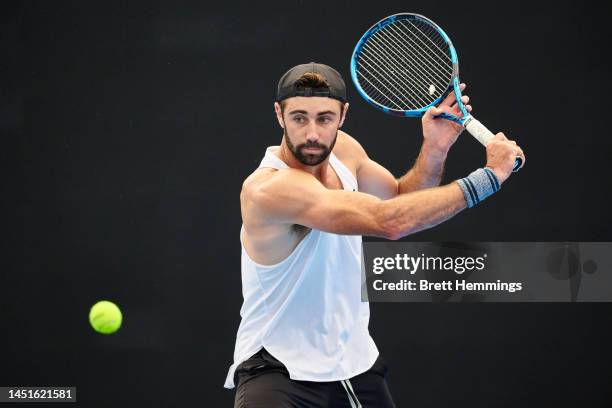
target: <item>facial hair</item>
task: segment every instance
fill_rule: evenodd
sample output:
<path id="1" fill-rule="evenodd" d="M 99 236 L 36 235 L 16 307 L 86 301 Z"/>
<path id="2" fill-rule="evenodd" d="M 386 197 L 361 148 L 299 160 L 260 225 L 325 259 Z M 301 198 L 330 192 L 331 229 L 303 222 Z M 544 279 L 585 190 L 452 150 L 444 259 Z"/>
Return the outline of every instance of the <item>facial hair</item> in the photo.
<path id="1" fill-rule="evenodd" d="M 315 166 L 323 162 L 328 157 L 336 143 L 338 132 L 337 128 L 336 133 L 330 147 L 316 142 L 309 142 L 295 146 L 293 144 L 285 128 L 284 131 L 284 137 L 289 148 L 295 158 L 301 163 L 308 166 Z M 317 154 L 309 153 L 304 153 L 304 148 L 317 148 L 321 149 L 321 152 Z"/>

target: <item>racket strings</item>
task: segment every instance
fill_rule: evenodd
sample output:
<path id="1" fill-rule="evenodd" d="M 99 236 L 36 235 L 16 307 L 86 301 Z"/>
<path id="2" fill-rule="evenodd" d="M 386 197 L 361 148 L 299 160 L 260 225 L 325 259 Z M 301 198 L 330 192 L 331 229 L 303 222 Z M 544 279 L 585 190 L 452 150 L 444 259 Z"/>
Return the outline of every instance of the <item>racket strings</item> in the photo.
<path id="1" fill-rule="evenodd" d="M 409 24 L 417 30 L 420 34 L 421 43 L 427 47 L 434 55 L 438 57 L 442 64 L 446 67 L 452 68 L 452 62 L 448 52 L 448 46 L 444 40 L 434 28 L 428 25 L 422 25 L 423 30 L 416 24 L 411 21 L 406 20 Z M 403 19 L 398 22 L 408 29 L 408 31 L 412 32 L 404 21 Z M 439 51 L 432 50 L 428 44 L 432 45 Z M 423 41 L 424 39 L 428 41 Z"/>
<path id="2" fill-rule="evenodd" d="M 410 70 L 406 70 L 401 67 L 391 67 L 389 63 L 384 60 L 376 60 L 375 56 L 371 56 L 365 51 L 360 57 L 361 68 L 357 73 L 369 86 L 377 91 L 377 96 L 369 89 L 364 89 L 373 99 L 386 105 L 390 104 L 399 109 L 417 109 L 421 106 L 427 105 L 441 94 L 441 91 L 446 89 L 446 85 L 441 85 L 440 81 L 435 81 L 440 86 L 435 88 L 435 93 L 430 92 L 426 84 L 431 82 L 424 78 L 419 79 L 414 76 L 418 74 L 412 74 Z M 402 72 L 409 72 L 408 77 L 397 75 Z M 383 73 L 388 71 L 390 75 Z M 367 70 L 366 65 L 371 68 Z"/>
<path id="3" fill-rule="evenodd" d="M 392 39 L 388 40 L 383 32 L 380 36 L 374 37 L 364 45 L 364 50 L 371 48 L 377 49 L 379 51 L 378 56 L 380 61 L 387 64 L 395 67 L 399 73 L 404 74 L 404 79 L 408 78 L 416 83 L 421 84 L 428 81 L 427 76 L 429 75 L 418 64 L 417 62 L 411 54 L 405 54 L 409 58 L 404 58 L 394 49 L 398 48 L 398 43 Z M 392 54 L 392 59 L 387 58 L 387 54 Z M 444 82 L 437 82 L 441 86 L 445 86 Z M 426 87 L 424 90 L 427 91 Z"/>
<path id="4" fill-rule="evenodd" d="M 377 42 L 378 38 L 372 38 L 363 46 L 360 61 L 363 69 L 367 75 L 360 71 L 357 72 L 368 84 L 376 90 L 386 103 L 390 102 L 395 107 L 401 110 L 410 109 L 416 109 L 420 106 L 426 105 L 430 102 L 427 97 L 423 97 L 418 94 L 427 95 L 427 87 L 421 84 L 428 81 L 423 75 L 422 71 L 413 59 L 405 60 L 394 50 L 393 45 L 385 41 L 381 43 Z M 405 83 L 414 83 L 421 87 L 420 92 L 411 87 L 407 87 Z M 394 54 L 394 58 L 388 58 L 388 54 Z M 386 93 L 379 88 L 384 88 L 390 92 Z M 389 89 L 388 85 L 394 88 L 395 92 Z M 379 82 L 378 86 L 372 82 Z M 365 68 L 366 64 L 370 69 Z"/>
<path id="5" fill-rule="evenodd" d="M 361 46 L 356 62 L 356 71 L 364 92 L 373 100 L 382 105 L 396 110 L 416 110 L 428 105 L 440 97 L 451 84 L 453 68 L 448 44 L 435 28 L 419 20 L 398 19 L 380 29 L 368 38 Z"/>
<path id="6" fill-rule="evenodd" d="M 376 66 L 382 66 L 385 71 L 389 73 L 388 78 L 392 80 L 395 84 L 394 88 L 404 99 L 398 98 L 402 103 L 407 102 L 410 106 L 411 110 L 417 108 L 414 104 L 410 104 L 411 98 L 417 98 L 421 100 L 421 102 L 425 102 L 418 94 L 411 89 L 407 89 L 403 84 L 407 78 L 403 73 L 406 72 L 404 68 L 396 64 L 394 60 L 388 60 L 381 56 L 379 51 L 372 45 L 369 50 L 364 47 L 363 54 L 365 63 L 371 68 L 384 77 L 386 77 L 385 74 L 380 73 L 376 68 L 366 61 L 366 59 Z M 394 93 L 393 96 L 398 97 Z"/>
<path id="7" fill-rule="evenodd" d="M 427 52 L 419 43 L 420 42 L 426 45 L 420 37 L 415 32 L 398 27 L 402 22 L 400 19 L 397 24 L 392 24 L 387 27 L 390 29 L 384 32 L 395 39 L 395 45 L 400 47 L 405 51 L 407 55 L 411 57 L 417 67 L 422 67 L 421 71 L 427 78 L 424 85 L 428 85 L 432 82 L 437 82 L 438 85 L 446 87 L 448 83 L 448 73 L 444 71 L 450 69 L 452 74 L 452 66 L 443 66 L 434 58 L 430 56 L 437 56 L 436 54 Z M 429 89 L 429 86 L 425 86 L 424 89 Z"/>
<path id="8" fill-rule="evenodd" d="M 387 44 L 390 50 L 394 50 L 394 48 L 401 48 L 405 53 L 405 57 L 400 56 L 397 52 L 393 51 L 395 58 L 399 58 L 399 61 L 403 61 L 407 63 L 408 67 L 415 72 L 419 73 L 420 79 L 416 79 L 416 83 L 422 85 L 429 82 L 433 79 L 437 81 L 438 85 L 442 86 L 446 86 L 444 78 L 437 71 L 428 71 L 428 67 L 424 66 L 421 62 L 423 57 L 413 49 L 405 47 L 402 39 L 395 36 L 387 35 L 387 33 L 381 32 L 379 37 L 383 41 L 388 40 Z M 423 89 L 428 90 L 428 85 Z M 373 35 L 372 41 L 376 40 Z"/>
<path id="9" fill-rule="evenodd" d="M 372 74 L 365 66 L 361 66 L 361 69 L 358 73 L 368 84 L 364 90 L 368 95 L 376 95 L 372 98 L 378 102 L 382 100 L 382 103 L 386 106 L 392 105 L 399 110 L 405 110 L 405 106 L 411 109 L 415 109 L 414 104 L 410 104 L 410 99 L 406 100 L 403 99 L 397 95 L 387 87 L 386 83 L 390 81 L 382 81 L 377 78 L 384 78 L 384 75 Z M 367 76 L 362 73 L 361 70 L 368 74 Z M 386 92 L 379 88 L 385 88 Z M 377 95 L 372 91 L 372 89 L 376 91 Z"/>
<path id="10" fill-rule="evenodd" d="M 412 41 L 405 41 L 404 44 L 408 45 L 414 52 L 422 62 L 426 63 L 429 67 L 433 69 L 431 73 L 439 78 L 445 78 L 445 68 L 450 67 L 441 65 L 439 61 L 436 60 L 437 54 L 430 50 L 430 52 L 423 49 L 415 39 L 422 41 L 418 36 L 410 31 L 407 30 L 408 36 L 404 35 L 407 33 L 401 31 L 401 28 L 392 26 L 394 27 L 390 27 L 391 30 L 397 30 L 397 34 L 404 39 L 408 38 Z M 414 37 L 410 37 L 411 34 Z"/>

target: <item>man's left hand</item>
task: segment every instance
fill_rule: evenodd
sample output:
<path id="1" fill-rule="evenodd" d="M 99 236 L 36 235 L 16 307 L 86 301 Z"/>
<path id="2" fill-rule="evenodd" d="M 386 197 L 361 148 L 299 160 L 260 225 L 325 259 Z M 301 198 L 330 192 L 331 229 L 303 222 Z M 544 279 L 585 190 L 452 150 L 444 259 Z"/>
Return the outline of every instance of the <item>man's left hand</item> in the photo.
<path id="1" fill-rule="evenodd" d="M 462 114 L 456 102 L 455 93 L 451 92 L 437 107 L 432 107 L 428 109 L 422 119 L 423 132 L 424 138 L 424 145 L 430 153 L 445 157 L 451 147 L 465 128 L 461 125 L 451 121 L 443 119 L 437 119 L 434 117 L 446 112 L 461 117 Z M 461 99 L 468 112 L 472 112 L 472 106 L 468 104 L 469 100 L 469 96 L 463 95 Z M 460 86 L 461 91 L 465 90 L 466 84 L 462 83 Z"/>

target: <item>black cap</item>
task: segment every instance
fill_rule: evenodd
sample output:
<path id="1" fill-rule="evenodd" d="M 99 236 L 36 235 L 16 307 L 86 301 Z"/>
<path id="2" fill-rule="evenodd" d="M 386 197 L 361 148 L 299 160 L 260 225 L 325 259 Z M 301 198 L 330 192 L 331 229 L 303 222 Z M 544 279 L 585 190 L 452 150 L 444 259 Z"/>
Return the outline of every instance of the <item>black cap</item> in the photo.
<path id="1" fill-rule="evenodd" d="M 311 96 L 328 97 L 337 99 L 343 102 L 347 102 L 346 93 L 346 87 L 341 75 L 334 69 L 326 65 L 312 62 L 311 63 L 298 65 L 292 68 L 283 75 L 279 81 L 276 96 L 276 101 L 279 102 L 290 97 L 301 96 Z M 299 87 L 294 84 L 302 75 L 311 72 L 321 74 L 327 81 L 329 87 L 316 88 L 304 87 Z"/>

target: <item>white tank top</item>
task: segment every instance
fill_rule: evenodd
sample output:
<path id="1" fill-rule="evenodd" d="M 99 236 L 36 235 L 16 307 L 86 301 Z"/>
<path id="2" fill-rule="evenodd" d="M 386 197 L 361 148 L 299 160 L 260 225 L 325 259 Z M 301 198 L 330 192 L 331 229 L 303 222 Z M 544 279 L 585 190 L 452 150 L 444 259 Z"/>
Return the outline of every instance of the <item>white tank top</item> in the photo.
<path id="1" fill-rule="evenodd" d="M 251 259 L 242 244 L 241 266 L 243 303 L 240 313 L 242 319 L 238 329 L 233 363 L 230 367 L 224 387 L 233 389 L 235 368 L 263 347 L 286 366 L 291 379 L 318 382 L 344 380 L 364 372 L 371 368 L 378 356 L 378 350 L 368 331 L 369 315 L 369 304 L 361 301 L 361 236 L 351 236 L 334 234 L 312 229 L 301 241 L 286 259 L 273 265 L 261 265 Z M 341 181 L 345 191 L 358 191 L 357 181 L 351 172 L 331 152 L 329 162 Z M 275 147 L 269 147 L 259 167 L 286 169 L 287 165 L 272 152 Z"/>

